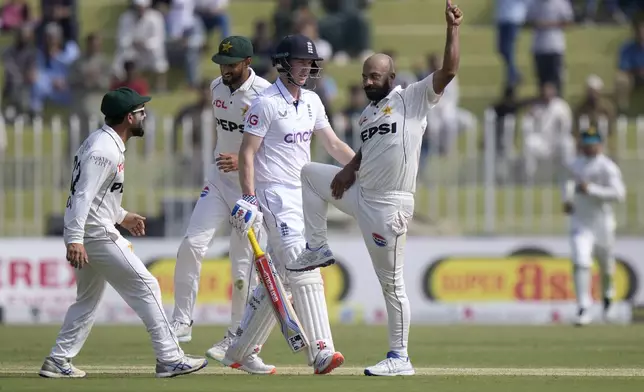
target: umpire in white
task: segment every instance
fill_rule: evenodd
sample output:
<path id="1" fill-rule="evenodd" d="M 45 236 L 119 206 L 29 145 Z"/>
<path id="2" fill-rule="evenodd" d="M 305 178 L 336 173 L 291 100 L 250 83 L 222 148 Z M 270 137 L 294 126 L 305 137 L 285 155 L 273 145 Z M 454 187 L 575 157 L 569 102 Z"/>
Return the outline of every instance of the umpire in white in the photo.
<path id="1" fill-rule="evenodd" d="M 97 308 L 108 282 L 140 317 L 149 333 L 157 359 L 156 377 L 172 377 L 197 371 L 208 365 L 206 359 L 186 356 L 180 346 L 163 309 L 159 283 L 133 251 L 132 244 L 120 235 L 114 224 L 119 224 L 137 237 L 145 234 L 144 218 L 123 209 L 121 203 L 124 189 L 125 143 L 133 136 L 142 137 L 144 133 L 145 105 L 150 99 L 128 88 L 121 88 L 108 92 L 102 99 L 101 110 L 105 117 L 105 125 L 91 134 L 77 150 L 73 163 L 71 184 L 64 217 L 64 241 L 67 248 L 67 259 L 74 268 L 77 285 L 77 300 L 68 310 L 55 344 L 39 372 L 39 376 L 51 378 L 76 378 L 85 376 L 85 372 L 72 365 L 72 360 L 80 351 L 94 323 Z"/>

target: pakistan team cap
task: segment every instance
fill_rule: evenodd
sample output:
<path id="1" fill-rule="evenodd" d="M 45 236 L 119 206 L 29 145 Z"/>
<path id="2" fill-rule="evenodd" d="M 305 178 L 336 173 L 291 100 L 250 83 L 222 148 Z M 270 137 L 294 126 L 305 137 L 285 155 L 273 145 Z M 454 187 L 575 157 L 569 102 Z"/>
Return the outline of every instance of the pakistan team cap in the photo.
<path id="1" fill-rule="evenodd" d="M 253 46 L 251 42 L 248 38 L 240 36 L 231 36 L 224 39 L 219 46 L 218 53 L 212 57 L 212 61 L 217 64 L 228 65 L 238 63 L 254 55 Z"/>
<path id="2" fill-rule="evenodd" d="M 120 87 L 120 88 L 110 91 L 104 95 L 101 105 L 101 112 L 107 117 L 117 118 L 126 115 L 137 107 L 152 100 L 147 96 L 142 96 L 135 91 L 127 87 Z"/>
<path id="3" fill-rule="evenodd" d="M 602 137 L 601 135 L 594 126 L 591 126 L 586 129 L 582 130 L 580 135 L 581 143 L 584 144 L 594 144 L 601 143 L 602 141 Z"/>

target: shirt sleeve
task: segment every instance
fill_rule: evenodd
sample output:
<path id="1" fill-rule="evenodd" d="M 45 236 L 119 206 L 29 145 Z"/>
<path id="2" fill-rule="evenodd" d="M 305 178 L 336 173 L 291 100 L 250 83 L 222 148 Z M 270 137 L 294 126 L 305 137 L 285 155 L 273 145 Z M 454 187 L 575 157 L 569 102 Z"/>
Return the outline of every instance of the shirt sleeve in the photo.
<path id="1" fill-rule="evenodd" d="M 602 201 L 613 202 L 620 202 L 624 200 L 626 196 L 626 191 L 621 172 L 617 165 L 611 164 L 608 170 L 609 179 L 608 186 L 603 186 L 591 183 L 587 188 L 588 195 L 596 198 Z"/>
<path id="2" fill-rule="evenodd" d="M 258 98 L 251 105 L 248 111 L 245 119 L 244 132 L 261 137 L 265 137 L 270 127 L 272 119 L 272 112 L 270 104 L 266 99 Z"/>
<path id="3" fill-rule="evenodd" d="M 423 118 L 426 117 L 430 109 L 438 103 L 441 97 L 441 95 L 435 93 L 433 86 L 433 80 L 434 72 L 418 82 L 412 83 L 401 92 L 405 107 L 406 112 L 405 117 Z"/>
<path id="4" fill-rule="evenodd" d="M 331 127 L 326 110 L 320 98 L 316 93 L 315 100 L 315 117 L 316 115 L 315 122 L 314 131 L 320 130 L 326 128 Z"/>
<path id="5" fill-rule="evenodd" d="M 93 151 L 82 157 L 75 156 L 73 166 L 70 193 L 67 203 L 64 218 L 64 238 L 66 244 L 73 243 L 83 243 L 84 231 L 86 220 L 93 201 L 102 185 L 116 172 L 116 164 L 111 156 L 101 151 Z"/>

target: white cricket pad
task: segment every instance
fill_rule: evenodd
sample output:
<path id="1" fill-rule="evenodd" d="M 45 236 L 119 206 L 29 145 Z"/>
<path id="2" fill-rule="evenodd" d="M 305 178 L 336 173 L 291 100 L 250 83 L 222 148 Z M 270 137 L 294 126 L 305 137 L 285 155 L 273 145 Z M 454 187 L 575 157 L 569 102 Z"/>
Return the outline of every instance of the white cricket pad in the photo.
<path id="1" fill-rule="evenodd" d="M 326 349 L 334 350 L 326 302 L 322 277 L 319 269 L 300 273 L 288 273 L 295 311 L 299 318 L 305 333 L 310 343 L 309 348 L 309 366 L 312 366 L 317 355 L 321 350 Z"/>
<path id="2" fill-rule="evenodd" d="M 248 302 L 238 335 L 228 350 L 226 356 L 230 359 L 240 363 L 246 357 L 254 352 L 258 352 L 266 341 L 277 321 L 272 308 L 272 304 L 264 286 L 260 284 L 255 289 L 252 296 Z"/>

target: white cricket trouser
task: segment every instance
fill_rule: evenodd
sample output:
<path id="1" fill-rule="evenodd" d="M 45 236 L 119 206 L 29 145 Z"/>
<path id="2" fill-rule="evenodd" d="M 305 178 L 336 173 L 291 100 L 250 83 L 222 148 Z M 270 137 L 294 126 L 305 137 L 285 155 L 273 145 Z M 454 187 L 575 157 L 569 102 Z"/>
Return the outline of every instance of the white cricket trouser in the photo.
<path id="1" fill-rule="evenodd" d="M 221 176 L 216 184 L 207 181 L 193 211 L 187 231 L 178 250 L 174 279 L 175 303 L 173 319 L 183 323 L 191 323 L 199 286 L 202 261 L 216 234 L 216 230 L 229 224 L 229 219 L 232 209 L 241 196 L 239 185 L 234 180 Z M 232 279 L 231 324 L 229 328 L 230 334 L 234 335 L 239 327 L 249 294 L 256 285 L 256 274 L 253 265 L 254 256 L 248 238 L 240 236 L 234 229 L 230 237 L 230 253 Z M 261 229 L 258 236 L 261 242 L 263 234 Z"/>
<path id="2" fill-rule="evenodd" d="M 294 261 L 305 248 L 304 231 L 304 219 L 302 211 L 302 188 L 257 183 L 256 195 L 261 206 L 268 237 L 268 252 L 272 259 L 276 269 L 282 278 L 285 288 L 292 293 L 293 305 L 306 335 L 311 343 L 307 351 L 309 367 L 313 364 L 318 353 L 325 348 L 335 351 L 330 326 L 322 276 L 319 270 L 300 272 L 285 271 L 285 264 Z M 275 320 L 270 309 L 272 305 L 263 287 L 258 287 L 247 309 L 242 325 L 243 333 L 229 352 L 237 359 L 242 358 L 257 347 L 262 345 L 268 336 L 266 330 L 275 326 Z"/>
<path id="3" fill-rule="evenodd" d="M 572 227 L 570 238 L 571 249 L 574 272 L 575 289 L 578 303 L 580 308 L 589 308 L 592 304 L 592 272 L 593 256 L 598 259 L 602 281 L 602 290 L 604 298 L 612 299 L 614 295 L 613 277 L 615 269 L 614 247 L 615 237 L 615 229 L 614 224 L 585 225 L 575 221 Z"/>
<path id="4" fill-rule="evenodd" d="M 95 320 L 96 309 L 103 295 L 106 283 L 110 284 L 139 316 L 149 332 L 157 359 L 163 362 L 175 362 L 182 358 L 184 354 L 180 346 L 163 309 L 160 286 L 157 280 L 149 271 L 141 260 L 133 253 L 130 242 L 121 236 L 110 233 L 104 238 L 87 239 L 84 244 L 88 257 L 89 263 L 79 270 L 75 270 L 77 285 L 77 300 L 68 310 L 55 344 L 51 351 L 50 356 L 58 358 L 73 358 L 79 353 L 89 334 Z"/>
<path id="5" fill-rule="evenodd" d="M 302 175 L 305 224 L 305 235 L 310 247 L 315 248 L 327 242 L 327 211 L 329 202 L 342 211 L 356 218 L 374 266 L 376 274 L 381 284 L 388 313 L 389 338 L 390 350 L 406 356 L 407 352 L 410 318 L 410 305 L 406 293 L 403 274 L 404 258 L 404 246 L 406 241 L 407 223 L 412 218 L 414 209 L 414 199 L 412 194 L 404 192 L 369 193 L 359 187 L 359 181 L 346 191 L 340 200 L 334 199 L 331 194 L 330 184 L 341 168 L 330 165 L 309 162 L 302 170 Z"/>

